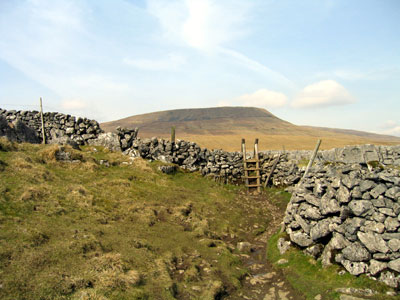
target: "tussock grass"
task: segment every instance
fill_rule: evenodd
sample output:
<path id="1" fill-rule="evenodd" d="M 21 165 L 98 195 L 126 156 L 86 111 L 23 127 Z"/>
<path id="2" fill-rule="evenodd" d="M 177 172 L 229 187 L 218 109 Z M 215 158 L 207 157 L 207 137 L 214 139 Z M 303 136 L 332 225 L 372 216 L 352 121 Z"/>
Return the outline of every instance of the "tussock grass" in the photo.
<path id="1" fill-rule="evenodd" d="M 77 163 L 58 161 L 56 155 L 60 146 L 20 144 L 11 149 L 9 144 L 6 151 L 0 151 L 0 161 L 4 162 L 5 168 L 0 173 L 0 285 L 0 298 L 5 300 L 28 299 L 209 299 L 227 288 L 240 287 L 240 279 L 246 271 L 242 267 L 238 258 L 218 240 L 226 234 L 238 234 L 240 219 L 243 215 L 241 208 L 234 204 L 238 188 L 233 186 L 221 186 L 196 174 L 179 172 L 174 175 L 165 175 L 157 170 L 159 163 L 152 163 L 139 159 L 130 164 L 124 164 L 130 160 L 121 154 L 85 147 L 81 151 L 65 146 L 62 151 L 70 152 L 72 158 L 80 158 Z M 109 167 L 98 163 L 102 158 L 110 163 Z"/>
<path id="2" fill-rule="evenodd" d="M 13 151 L 17 150 L 17 144 L 10 141 L 6 138 L 4 137 L 0 137 L 0 151 L 6 152 L 7 151 Z"/>

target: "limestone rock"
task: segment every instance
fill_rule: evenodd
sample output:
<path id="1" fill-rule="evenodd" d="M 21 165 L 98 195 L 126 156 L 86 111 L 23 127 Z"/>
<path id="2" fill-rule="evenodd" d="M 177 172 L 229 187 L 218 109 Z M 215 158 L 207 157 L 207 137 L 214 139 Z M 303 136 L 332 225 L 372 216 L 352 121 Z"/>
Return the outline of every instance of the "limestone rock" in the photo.
<path id="1" fill-rule="evenodd" d="M 384 271 L 386 272 L 382 272 L 379 278 L 379 280 L 391 287 L 396 288 L 398 287 L 400 281 L 400 277 L 395 275 L 394 273 L 389 271 Z"/>
<path id="2" fill-rule="evenodd" d="M 400 257 L 399 259 L 393 260 L 388 263 L 388 267 L 393 270 L 399 272 L 400 272 Z"/>
<path id="3" fill-rule="evenodd" d="M 373 198 L 377 198 L 380 195 L 386 192 L 387 189 L 385 185 L 384 184 L 380 184 L 378 185 L 370 191 L 370 193 Z"/>
<path id="4" fill-rule="evenodd" d="M 290 237 L 291 241 L 302 247 L 306 247 L 310 246 L 313 242 L 313 241 L 308 235 L 303 232 L 299 231 L 298 231 L 290 233 Z"/>
<path id="5" fill-rule="evenodd" d="M 102 146 L 112 151 L 121 151 L 121 149 L 118 135 L 114 133 L 110 132 L 106 133 L 104 133 L 100 134 L 97 138 L 90 141 L 89 144 L 95 146 Z"/>
<path id="6" fill-rule="evenodd" d="M 372 207 L 372 205 L 370 201 L 364 200 L 352 200 L 348 205 L 353 214 L 357 216 L 365 216 L 369 211 Z"/>
<path id="7" fill-rule="evenodd" d="M 311 228 L 310 232 L 310 236 L 313 241 L 315 241 L 319 239 L 328 235 L 331 231 L 329 227 L 330 221 L 329 219 L 325 219 L 321 221 L 320 221 L 315 225 Z"/>
<path id="8" fill-rule="evenodd" d="M 277 247 L 281 255 L 283 255 L 290 247 L 291 246 L 291 242 L 289 241 L 287 241 L 283 238 L 279 238 L 277 242 Z"/>
<path id="9" fill-rule="evenodd" d="M 356 242 L 352 243 L 346 247 L 342 250 L 342 253 L 345 259 L 355 262 L 368 261 L 371 257 L 371 256 L 367 249 L 364 248 L 360 243 Z"/>
<path id="10" fill-rule="evenodd" d="M 348 203 L 350 200 L 350 193 L 348 189 L 344 186 L 342 186 L 344 185 L 340 186 L 337 192 L 337 199 L 338 199 L 340 203 Z"/>
<path id="11" fill-rule="evenodd" d="M 373 275 L 375 275 L 384 270 L 387 268 L 387 263 L 375 260 L 376 259 L 372 259 L 371 261 L 370 259 L 369 272 Z"/>
<path id="12" fill-rule="evenodd" d="M 388 241 L 388 245 L 390 249 L 392 252 L 396 252 L 400 250 L 400 239 L 392 239 Z"/>
<path id="13" fill-rule="evenodd" d="M 342 264 L 349 273 L 356 276 L 367 272 L 368 268 L 368 266 L 366 263 L 362 262 L 353 262 L 348 260 L 344 260 L 343 259 Z"/>
<path id="14" fill-rule="evenodd" d="M 357 236 L 364 246 L 373 253 L 378 252 L 385 253 L 389 252 L 389 249 L 381 235 L 372 232 L 362 233 L 364 232 L 359 232 L 358 231 Z"/>
<path id="15" fill-rule="evenodd" d="M 316 244 L 306 248 L 303 252 L 315 258 L 315 259 L 319 257 L 323 251 L 324 250 L 324 246 L 321 244 Z"/>

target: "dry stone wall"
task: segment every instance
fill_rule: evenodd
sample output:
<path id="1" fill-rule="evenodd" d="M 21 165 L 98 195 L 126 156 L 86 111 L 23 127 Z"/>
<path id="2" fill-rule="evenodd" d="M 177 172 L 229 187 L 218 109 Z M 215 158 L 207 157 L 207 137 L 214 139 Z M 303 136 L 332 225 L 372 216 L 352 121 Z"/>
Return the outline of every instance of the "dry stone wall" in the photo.
<path id="1" fill-rule="evenodd" d="M 86 144 L 89 140 L 97 138 L 102 131 L 97 121 L 73 116 L 55 112 L 47 112 L 43 114 L 44 116 L 44 123 L 46 140 L 49 141 L 66 138 L 70 139 L 79 145 Z M 8 111 L 0 108 L 0 117 L 3 117 L 7 122 L 11 123 L 22 122 L 28 127 L 34 130 L 39 142 L 42 142 L 42 131 L 40 113 L 37 111 L 22 111 L 10 110 Z"/>
<path id="2" fill-rule="evenodd" d="M 299 167 L 299 162 L 304 163 L 311 155 L 311 151 L 266 151 L 260 153 L 260 159 L 262 182 L 266 180 L 276 159 L 278 161 L 269 183 L 275 186 L 290 186 L 293 192 L 284 220 L 288 240 L 280 239 L 278 246 L 282 252 L 291 244 L 301 248 L 307 253 L 321 259 L 324 266 L 336 262 L 353 275 L 366 274 L 398 289 L 400 281 L 400 146 L 385 146 L 363 145 L 333 149 L 319 152 L 315 166 L 304 180 L 299 183 L 306 167 Z M 155 138 L 143 139 L 138 138 L 138 129 L 117 128 L 116 133 L 103 133 L 97 121 L 58 113 L 44 113 L 46 140 L 59 143 L 72 142 L 80 145 L 87 144 L 107 147 L 114 151 L 120 151 L 129 156 L 172 163 L 190 171 L 199 171 L 205 176 L 213 177 L 222 181 L 240 184 L 243 180 L 243 154 L 239 152 L 231 152 L 202 148 L 196 143 L 178 140 L 175 144 L 167 140 Z M 41 131 L 40 114 L 36 111 L 8 111 L 0 109 L 0 135 L 19 142 L 41 142 Z"/>
<path id="3" fill-rule="evenodd" d="M 400 166 L 400 145 L 392 146 L 379 146 L 368 144 L 364 145 L 346 146 L 345 147 L 319 151 L 316 158 L 316 163 L 325 163 L 329 162 L 349 164 L 359 163 L 378 162 L 383 165 Z M 312 156 L 312 151 L 304 150 L 298 151 L 286 151 L 287 157 L 289 160 L 293 160 L 298 162 L 307 160 Z M 266 151 L 265 153 L 270 155 L 280 153 L 284 151 Z"/>
<path id="4" fill-rule="evenodd" d="M 303 249 L 307 253 L 322 260 L 323 265 L 338 263 L 346 270 L 353 275 L 365 274 L 378 279 L 395 288 L 399 286 L 400 278 L 400 171 L 396 169 L 368 168 L 366 164 L 338 165 L 339 166 L 327 165 L 316 168 L 296 187 L 286 211 L 284 222 L 290 242 L 281 240 L 277 243 L 281 249 L 285 244 L 292 243 Z"/>
<path id="5" fill-rule="evenodd" d="M 157 160 L 177 164 L 182 168 L 191 171 L 197 171 L 201 172 L 203 176 L 208 176 L 216 178 L 224 182 L 241 183 L 244 174 L 243 167 L 243 154 L 240 152 L 229 152 L 221 150 L 211 150 L 199 147 L 196 143 L 178 140 L 175 144 L 167 140 L 154 138 L 150 139 L 142 139 L 138 138 L 132 142 L 132 147 L 125 150 L 124 153 L 133 157 L 141 157 L 150 160 Z M 276 186 L 283 186 L 292 185 L 296 183 L 300 180 L 303 170 L 300 170 L 294 160 L 287 160 L 286 155 L 270 154 L 260 153 L 260 160 L 262 181 L 264 182 L 271 170 L 274 160 L 279 158 L 279 162 L 271 179 L 271 183 Z"/>

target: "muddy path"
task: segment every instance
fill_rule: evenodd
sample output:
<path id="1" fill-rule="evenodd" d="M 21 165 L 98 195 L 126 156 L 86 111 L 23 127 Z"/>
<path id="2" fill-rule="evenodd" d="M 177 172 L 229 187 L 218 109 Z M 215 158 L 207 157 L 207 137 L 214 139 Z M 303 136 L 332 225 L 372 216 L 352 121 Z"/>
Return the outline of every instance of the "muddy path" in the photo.
<path id="1" fill-rule="evenodd" d="M 295 290 L 286 279 L 282 271 L 272 266 L 267 257 L 267 244 L 270 237 L 280 228 L 284 213 L 284 205 L 275 205 L 271 195 L 272 194 L 255 196 L 243 194 L 240 196 L 245 212 L 249 214 L 244 225 L 244 229 L 248 231 L 242 239 L 241 245 L 247 246 L 249 250 L 246 253 L 238 254 L 244 266 L 249 270 L 249 274 L 242 281 L 243 288 L 237 291 L 234 291 L 222 299 L 236 300 L 241 299 L 264 300 L 302 300 L 306 298 Z M 253 222 L 251 215 L 255 209 L 261 209 L 266 213 L 269 220 L 268 226 L 262 234 L 258 235 L 253 233 L 259 231 L 258 224 Z M 230 241 L 231 244 L 236 241 Z"/>

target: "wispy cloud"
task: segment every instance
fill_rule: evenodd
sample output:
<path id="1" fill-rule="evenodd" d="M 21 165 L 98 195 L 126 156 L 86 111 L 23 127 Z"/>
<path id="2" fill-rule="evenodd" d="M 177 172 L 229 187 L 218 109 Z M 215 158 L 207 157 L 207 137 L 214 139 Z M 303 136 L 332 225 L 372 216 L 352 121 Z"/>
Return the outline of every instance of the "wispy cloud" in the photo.
<path id="1" fill-rule="evenodd" d="M 396 76 L 400 77 L 400 68 L 396 67 L 388 67 L 386 68 L 380 68 L 363 70 L 355 69 L 343 68 L 339 68 L 334 70 L 322 72 L 316 74 L 315 78 L 332 78 L 349 81 L 369 81 L 390 79 L 396 77 Z"/>
<path id="2" fill-rule="evenodd" d="M 287 86 L 293 87 L 293 83 L 283 75 L 278 72 L 271 69 L 259 62 L 241 53 L 226 46 L 231 41 L 239 39 L 247 34 L 246 25 L 249 19 L 250 10 L 255 6 L 250 1 L 205 0 L 201 1 L 193 0 L 148 0 L 148 7 L 150 14 L 154 15 L 158 20 L 164 33 L 164 37 L 177 44 L 196 49 L 207 54 L 221 55 L 228 58 L 235 63 L 250 70 L 261 73 L 271 79 Z"/>
<path id="3" fill-rule="evenodd" d="M 294 99 L 291 105 L 295 108 L 306 108 L 325 107 L 349 104 L 355 102 L 355 98 L 340 84 L 333 80 L 324 80 L 309 85 L 304 88 Z"/>
<path id="4" fill-rule="evenodd" d="M 294 86 L 293 82 L 289 79 L 280 73 L 275 71 L 260 63 L 250 58 L 243 54 L 233 50 L 221 47 L 219 47 L 218 50 L 221 54 L 234 58 L 236 62 L 248 69 L 261 73 L 273 80 L 279 82 L 284 85 L 288 87 L 293 88 Z"/>
<path id="5" fill-rule="evenodd" d="M 159 59 L 136 59 L 126 58 L 122 61 L 128 65 L 138 69 L 154 71 L 165 70 L 175 70 L 186 63 L 186 59 L 184 56 L 172 53 L 170 53 L 167 57 Z"/>

